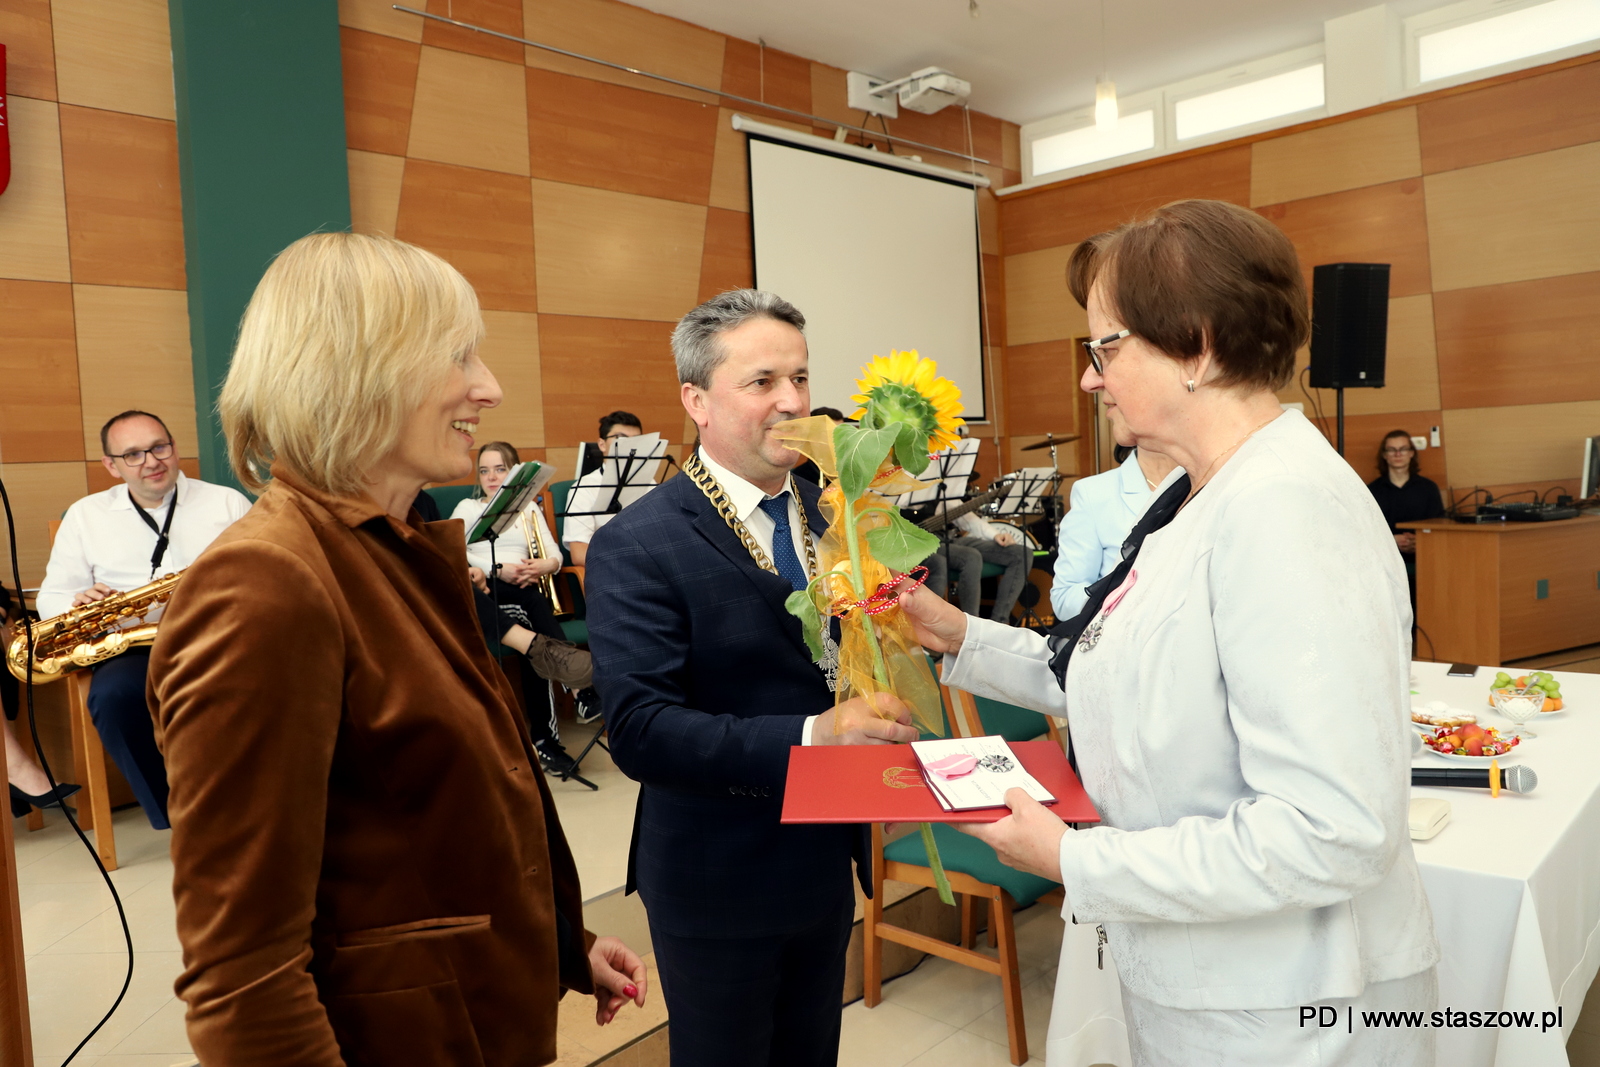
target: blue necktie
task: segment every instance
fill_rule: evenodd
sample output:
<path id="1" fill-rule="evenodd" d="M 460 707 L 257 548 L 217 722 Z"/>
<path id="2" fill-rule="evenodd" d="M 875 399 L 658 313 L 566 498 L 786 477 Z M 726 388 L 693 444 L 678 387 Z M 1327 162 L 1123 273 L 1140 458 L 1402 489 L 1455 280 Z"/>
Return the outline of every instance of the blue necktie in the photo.
<path id="1" fill-rule="evenodd" d="M 762 501 L 758 505 L 774 522 L 773 546 L 772 557 L 779 575 L 790 583 L 794 590 L 804 590 L 808 584 L 806 570 L 797 556 L 794 549 L 789 518 L 789 491 L 784 491 L 776 496 Z"/>

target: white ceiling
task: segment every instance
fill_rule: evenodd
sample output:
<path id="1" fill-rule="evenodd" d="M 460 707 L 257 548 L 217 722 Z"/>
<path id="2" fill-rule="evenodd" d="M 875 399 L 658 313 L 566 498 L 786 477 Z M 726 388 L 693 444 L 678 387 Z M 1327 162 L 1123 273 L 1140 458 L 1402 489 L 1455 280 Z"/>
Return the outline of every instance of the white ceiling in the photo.
<path id="1" fill-rule="evenodd" d="M 971 107 L 1022 124 L 1092 103 L 1100 61 L 1101 0 L 978 0 L 978 18 L 969 16 L 969 0 L 630 0 L 641 6 L 725 33 L 847 69 L 894 78 L 931 64 L 944 67 L 973 84 Z M 1106 67 L 1123 96 L 1322 41 L 1323 21 L 1373 5 L 1369 0 L 1105 0 Z M 1403 16 L 1438 6 L 1445 0 L 1396 0 L 1389 5 Z"/>

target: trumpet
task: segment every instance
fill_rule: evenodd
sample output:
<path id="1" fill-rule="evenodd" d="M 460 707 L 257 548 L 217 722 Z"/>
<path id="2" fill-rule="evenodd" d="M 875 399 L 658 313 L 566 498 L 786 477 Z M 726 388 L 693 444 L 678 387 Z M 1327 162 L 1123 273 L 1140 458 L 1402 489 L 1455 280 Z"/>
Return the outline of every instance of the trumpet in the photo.
<path id="1" fill-rule="evenodd" d="M 543 524 L 539 522 L 534 512 L 538 505 L 538 496 L 531 498 L 518 517 L 518 522 L 522 529 L 531 554 L 531 558 L 540 559 L 561 558 L 559 548 L 553 553 L 542 532 Z M 560 612 L 555 573 L 545 575 L 539 579 L 539 584 L 553 611 Z"/>
<path id="2" fill-rule="evenodd" d="M 143 619 L 151 610 L 169 600 L 183 573 L 179 570 L 128 592 L 115 593 L 45 620 L 33 626 L 32 680 L 36 685 L 56 681 L 77 670 L 90 667 L 134 648 L 153 644 L 159 624 L 150 622 L 122 629 L 118 624 L 133 619 Z M 18 680 L 29 679 L 28 635 L 21 627 L 6 652 L 7 667 Z"/>

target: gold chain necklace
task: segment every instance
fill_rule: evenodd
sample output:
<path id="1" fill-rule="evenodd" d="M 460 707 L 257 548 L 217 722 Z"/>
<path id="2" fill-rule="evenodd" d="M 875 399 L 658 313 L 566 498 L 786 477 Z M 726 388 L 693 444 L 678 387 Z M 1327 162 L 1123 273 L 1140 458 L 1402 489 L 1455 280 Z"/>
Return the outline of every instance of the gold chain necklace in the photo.
<path id="1" fill-rule="evenodd" d="M 705 495 L 714 508 L 738 537 L 756 564 L 764 570 L 776 575 L 778 571 L 766 552 L 740 519 L 734 506 L 725 491 L 701 461 L 696 450 L 682 465 L 682 471 Z M 802 538 L 806 552 L 807 578 L 817 574 L 817 560 L 804 504 L 795 492 L 795 503 L 800 519 Z"/>
<path id="2" fill-rule="evenodd" d="M 1231 446 L 1218 455 L 1207 467 L 1200 477 L 1192 482 L 1190 499 L 1203 487 L 1212 471 L 1221 461 L 1243 445 L 1256 433 L 1277 419 L 1281 412 L 1252 429 Z"/>

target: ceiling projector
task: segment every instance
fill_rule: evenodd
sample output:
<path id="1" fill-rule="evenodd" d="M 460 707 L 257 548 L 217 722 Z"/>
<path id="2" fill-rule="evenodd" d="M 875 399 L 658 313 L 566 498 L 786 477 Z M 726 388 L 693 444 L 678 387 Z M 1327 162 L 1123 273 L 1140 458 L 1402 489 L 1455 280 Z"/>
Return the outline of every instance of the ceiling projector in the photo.
<path id="1" fill-rule="evenodd" d="M 940 68 L 930 67 L 911 73 L 898 88 L 899 104 L 913 111 L 928 114 L 936 113 L 947 106 L 962 102 L 970 96 L 971 84 Z"/>

